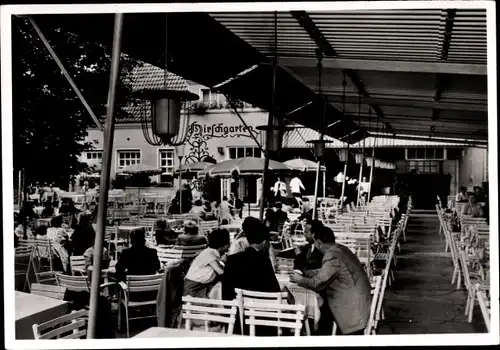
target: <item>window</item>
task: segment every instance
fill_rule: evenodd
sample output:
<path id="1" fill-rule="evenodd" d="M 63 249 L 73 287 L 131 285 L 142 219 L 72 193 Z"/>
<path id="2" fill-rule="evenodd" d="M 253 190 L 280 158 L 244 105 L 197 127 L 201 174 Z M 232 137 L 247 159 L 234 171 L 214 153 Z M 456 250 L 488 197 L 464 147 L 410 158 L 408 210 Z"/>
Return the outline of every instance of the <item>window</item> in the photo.
<path id="1" fill-rule="evenodd" d="M 209 102 L 210 100 L 210 90 L 208 89 L 202 89 L 202 101 L 205 102 Z"/>
<path id="2" fill-rule="evenodd" d="M 436 174 L 440 173 L 440 165 L 441 165 L 439 161 L 432 161 L 420 160 L 418 161 L 408 161 L 407 164 L 407 172 L 409 172 L 413 169 L 417 170 L 420 173 L 432 173 Z"/>
<path id="3" fill-rule="evenodd" d="M 140 164 L 141 162 L 141 154 L 140 150 L 119 150 L 118 153 L 118 169 L 119 169 L 135 164 Z"/>
<path id="4" fill-rule="evenodd" d="M 262 154 L 260 148 L 256 147 L 229 147 L 229 159 L 232 159 L 246 157 L 255 157 L 260 158 Z"/>
<path id="5" fill-rule="evenodd" d="M 103 151 L 99 150 L 100 151 L 87 151 L 86 154 L 86 158 L 88 161 L 101 162 L 102 162 Z"/>
<path id="6" fill-rule="evenodd" d="M 420 160 L 434 160 L 432 159 L 440 160 L 444 160 L 445 158 L 444 149 L 442 148 L 408 148 L 407 151 L 407 158 L 405 159 L 411 160 L 409 159 Z"/>
<path id="7" fill-rule="evenodd" d="M 171 148 L 170 150 L 160 150 L 159 153 L 159 160 L 160 168 L 162 172 L 160 178 L 160 182 L 166 182 L 170 177 L 170 181 L 174 173 L 174 152 Z"/>

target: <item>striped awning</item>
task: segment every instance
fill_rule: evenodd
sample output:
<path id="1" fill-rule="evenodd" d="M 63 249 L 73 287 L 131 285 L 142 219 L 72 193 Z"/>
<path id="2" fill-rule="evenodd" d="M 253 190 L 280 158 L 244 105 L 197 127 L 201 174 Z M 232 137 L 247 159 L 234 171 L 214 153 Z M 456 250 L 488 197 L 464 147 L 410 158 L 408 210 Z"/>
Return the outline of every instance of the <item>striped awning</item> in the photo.
<path id="1" fill-rule="evenodd" d="M 407 140 L 403 139 L 383 138 L 378 138 L 371 136 L 364 139 L 364 147 L 369 148 L 373 147 L 380 148 L 400 147 L 404 148 L 419 147 L 470 147 L 470 144 L 462 143 L 458 141 L 456 142 L 445 142 L 430 140 Z M 350 145 L 350 148 L 363 148 L 363 141 Z"/>
<path id="2" fill-rule="evenodd" d="M 320 133 L 312 129 L 304 127 L 298 127 L 293 130 L 286 133 L 283 139 L 283 147 L 286 148 L 312 148 L 312 146 L 306 142 L 312 140 L 316 140 L 320 138 Z M 347 143 L 337 140 L 329 136 L 324 135 L 324 140 L 333 142 L 325 145 L 330 148 L 342 148 L 347 147 Z"/>

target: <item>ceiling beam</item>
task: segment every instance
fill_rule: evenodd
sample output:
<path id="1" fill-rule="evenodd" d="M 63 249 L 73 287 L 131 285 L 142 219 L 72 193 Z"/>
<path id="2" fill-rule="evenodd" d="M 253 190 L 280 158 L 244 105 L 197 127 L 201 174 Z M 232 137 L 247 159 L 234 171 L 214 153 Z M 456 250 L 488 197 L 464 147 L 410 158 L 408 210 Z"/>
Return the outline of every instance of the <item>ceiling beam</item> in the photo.
<path id="1" fill-rule="evenodd" d="M 466 103 L 462 102 L 458 103 L 423 101 L 414 101 L 410 99 L 390 98 L 366 97 L 362 99 L 362 103 L 367 104 L 377 104 L 383 106 L 403 107 L 414 108 L 426 108 L 430 109 L 434 108 L 442 110 L 472 111 L 477 112 L 487 112 L 487 104 L 473 104 L 472 102 Z M 342 103 L 342 96 L 340 95 L 326 92 L 323 95 L 327 97 L 329 102 L 336 103 Z M 346 96 L 345 100 L 347 104 L 357 105 L 359 99 L 355 96 Z"/>
<path id="2" fill-rule="evenodd" d="M 291 11 L 291 14 L 307 32 L 311 38 L 316 44 L 318 48 L 322 51 L 324 55 L 332 57 L 337 56 L 337 54 L 326 38 L 319 29 L 314 22 L 307 13 L 306 11 Z"/>
<path id="3" fill-rule="evenodd" d="M 324 56 L 330 56 L 328 57 L 338 56 L 333 46 L 326 38 L 319 29 L 314 22 L 305 11 L 292 11 L 291 14 L 299 23 L 310 36 Z M 361 96 L 365 97 L 369 97 L 369 95 L 364 84 L 354 69 L 344 69 L 343 71 L 346 77 L 347 76 L 358 91 Z M 384 114 L 381 108 L 376 104 L 370 104 L 371 107 L 375 112 L 379 120 L 385 124 L 390 132 L 393 128 L 384 119 Z"/>
<path id="4" fill-rule="evenodd" d="M 432 134 L 432 138 L 448 138 L 465 139 L 463 140 L 472 139 L 487 142 L 488 136 L 483 134 L 484 135 L 474 135 L 469 132 L 458 132 L 452 131 L 454 132 L 440 131 L 434 131 Z M 413 128 L 397 128 L 395 134 L 405 135 L 422 136 L 428 139 L 430 134 L 428 130 L 417 130 Z"/>
<path id="5" fill-rule="evenodd" d="M 436 138 L 437 137 L 431 137 L 433 138 L 411 135 L 396 134 L 394 135 L 376 135 L 372 134 L 369 136 L 374 137 L 394 139 L 408 140 L 423 141 L 438 142 L 455 143 L 459 145 L 462 144 L 471 146 L 476 145 L 480 145 L 482 146 L 487 145 L 487 141 L 479 140 L 473 140 L 475 141 L 467 140 L 456 140 L 452 139 L 452 140 L 445 138 L 440 137 Z"/>
<path id="6" fill-rule="evenodd" d="M 487 64 L 469 64 L 442 62 L 421 62 L 384 60 L 373 60 L 342 58 L 325 58 L 323 61 L 323 67 L 327 69 L 340 69 L 338 70 L 349 69 L 390 72 L 397 72 L 420 73 L 441 74 L 474 75 L 487 75 Z M 317 63 L 316 58 L 280 57 L 280 64 L 285 66 L 303 68 L 315 68 Z"/>

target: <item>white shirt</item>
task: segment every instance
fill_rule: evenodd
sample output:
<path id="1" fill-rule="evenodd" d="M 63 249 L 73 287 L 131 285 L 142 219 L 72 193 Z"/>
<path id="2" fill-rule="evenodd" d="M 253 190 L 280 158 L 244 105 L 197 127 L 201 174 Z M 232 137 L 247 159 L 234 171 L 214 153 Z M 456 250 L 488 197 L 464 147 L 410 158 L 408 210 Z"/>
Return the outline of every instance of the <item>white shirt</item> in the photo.
<path id="1" fill-rule="evenodd" d="M 286 197 L 287 193 L 286 189 L 286 185 L 285 183 L 281 181 L 277 181 L 274 186 L 274 194 L 277 195 L 279 191 L 279 193 L 282 197 Z"/>
<path id="2" fill-rule="evenodd" d="M 344 180 L 344 174 L 342 172 L 338 172 L 340 173 L 335 177 L 335 181 L 339 183 L 342 183 Z"/>
<path id="3" fill-rule="evenodd" d="M 301 189 L 305 190 L 305 188 L 301 180 L 297 177 L 295 177 L 290 181 L 290 185 L 292 193 L 301 193 Z"/>
<path id="4" fill-rule="evenodd" d="M 468 198 L 467 194 L 458 193 L 456 196 L 456 200 L 455 198 L 456 201 L 461 201 L 468 200 Z"/>
<path id="5" fill-rule="evenodd" d="M 185 277 L 186 278 L 194 282 L 198 282 L 200 283 L 207 284 L 211 282 L 216 278 L 217 274 L 213 268 L 209 264 L 220 259 L 220 254 L 216 249 L 210 248 L 206 248 L 194 259 Z"/>

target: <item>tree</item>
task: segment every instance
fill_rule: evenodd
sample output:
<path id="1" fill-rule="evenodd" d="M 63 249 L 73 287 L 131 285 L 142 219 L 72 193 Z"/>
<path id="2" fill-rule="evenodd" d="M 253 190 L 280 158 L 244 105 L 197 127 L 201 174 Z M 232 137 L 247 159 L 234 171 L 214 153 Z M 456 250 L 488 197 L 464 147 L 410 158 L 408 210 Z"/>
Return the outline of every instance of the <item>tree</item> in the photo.
<path id="1" fill-rule="evenodd" d="M 88 128 L 95 125 L 90 116 L 61 72 L 28 20 L 14 17 L 12 30 L 13 62 L 13 148 L 14 170 L 26 169 L 26 183 L 35 182 L 52 182 L 62 188 L 66 188 L 72 176 L 88 169 L 86 164 L 78 161 L 78 155 L 91 148 L 90 144 L 84 142 Z M 108 91 L 110 62 L 110 51 L 100 44 L 86 41 L 73 34 L 58 29 L 53 32 L 44 33 L 54 50 L 97 117 L 104 121 Z M 140 63 L 122 54 L 120 78 L 117 89 L 117 98 L 116 119 L 126 117 L 128 113 L 123 107 L 134 102 L 131 93 L 132 89 L 131 70 Z"/>

